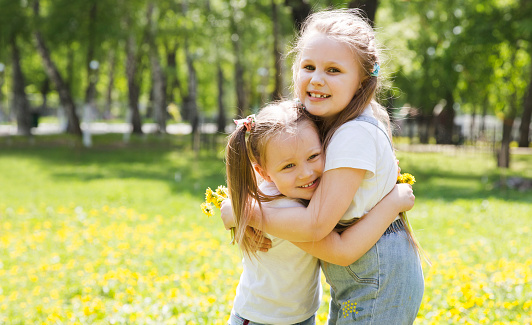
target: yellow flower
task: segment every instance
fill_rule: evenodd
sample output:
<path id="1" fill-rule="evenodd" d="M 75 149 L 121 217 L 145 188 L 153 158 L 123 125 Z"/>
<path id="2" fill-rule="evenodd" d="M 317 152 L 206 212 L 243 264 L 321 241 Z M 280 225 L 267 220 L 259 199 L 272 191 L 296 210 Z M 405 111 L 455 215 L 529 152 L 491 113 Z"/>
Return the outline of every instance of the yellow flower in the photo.
<path id="1" fill-rule="evenodd" d="M 219 209 L 221 208 L 221 204 L 225 199 L 225 198 L 219 195 L 215 194 L 215 198 L 212 203 L 213 203 L 215 207 Z"/>
<path id="2" fill-rule="evenodd" d="M 221 185 L 216 189 L 215 193 L 220 196 L 224 198 L 228 198 L 228 190 L 226 186 Z"/>
<path id="3" fill-rule="evenodd" d="M 210 187 L 208 187 L 205 194 L 205 199 L 206 203 L 213 203 L 215 199 L 215 194 Z"/>
<path id="4" fill-rule="evenodd" d="M 413 185 L 416 181 L 414 176 L 408 173 L 402 173 L 404 174 L 400 174 L 397 179 L 397 183 L 407 183 L 411 185 Z"/>
<path id="5" fill-rule="evenodd" d="M 222 201 L 228 197 L 228 190 L 225 186 L 221 185 L 214 191 L 209 187 L 206 189 L 205 196 L 205 201 L 201 207 L 204 213 L 209 216 L 214 215 L 213 206 L 220 209 Z"/>
<path id="6" fill-rule="evenodd" d="M 201 208 L 204 214 L 205 214 L 209 217 L 214 215 L 214 212 L 213 207 L 211 203 L 209 203 L 205 202 L 201 204 Z"/>

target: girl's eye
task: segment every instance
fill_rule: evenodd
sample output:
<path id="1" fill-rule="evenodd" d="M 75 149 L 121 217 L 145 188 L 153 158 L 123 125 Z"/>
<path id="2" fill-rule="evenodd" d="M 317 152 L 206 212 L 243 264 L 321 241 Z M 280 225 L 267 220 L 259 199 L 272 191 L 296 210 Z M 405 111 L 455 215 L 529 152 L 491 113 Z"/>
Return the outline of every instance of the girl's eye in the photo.
<path id="1" fill-rule="evenodd" d="M 303 69 L 311 71 L 315 70 L 315 67 L 311 65 L 305 65 L 303 68 Z"/>
<path id="2" fill-rule="evenodd" d="M 340 70 L 336 68 L 329 68 L 329 72 L 336 73 L 340 72 Z"/>
<path id="3" fill-rule="evenodd" d="M 291 168 L 295 166 L 295 165 L 291 163 L 292 164 L 289 164 L 285 166 L 282 168 L 283 170 Z"/>
<path id="4" fill-rule="evenodd" d="M 319 154 L 314 154 L 309 157 L 308 160 L 312 160 L 318 157 L 320 154 L 318 153 Z"/>

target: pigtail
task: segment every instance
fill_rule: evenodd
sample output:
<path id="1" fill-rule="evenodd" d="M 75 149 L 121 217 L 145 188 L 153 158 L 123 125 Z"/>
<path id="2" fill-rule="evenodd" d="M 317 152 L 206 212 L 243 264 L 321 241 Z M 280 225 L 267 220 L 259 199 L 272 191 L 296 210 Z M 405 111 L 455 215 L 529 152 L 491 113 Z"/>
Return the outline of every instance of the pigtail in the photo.
<path id="1" fill-rule="evenodd" d="M 257 234 L 258 238 L 252 239 L 245 236 L 246 229 L 249 224 L 254 204 L 260 204 L 257 181 L 246 142 L 246 127 L 240 125 L 232 134 L 228 142 L 226 150 L 226 167 L 229 191 L 236 224 L 235 235 L 235 239 L 245 253 L 255 255 L 255 240 L 261 242 L 264 237 L 261 233 Z"/>

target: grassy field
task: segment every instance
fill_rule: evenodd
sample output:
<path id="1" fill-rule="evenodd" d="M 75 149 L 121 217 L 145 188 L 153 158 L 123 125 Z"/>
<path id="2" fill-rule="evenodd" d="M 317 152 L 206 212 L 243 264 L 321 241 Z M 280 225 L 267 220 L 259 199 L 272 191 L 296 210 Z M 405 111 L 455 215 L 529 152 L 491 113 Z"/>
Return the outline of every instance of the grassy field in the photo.
<path id="1" fill-rule="evenodd" d="M 239 277 L 241 256 L 237 248 L 229 244 L 229 235 L 217 217 L 207 218 L 199 208 L 206 187 L 215 187 L 224 183 L 223 148 L 201 152 L 197 155 L 186 149 L 189 140 L 176 138 L 141 138 L 124 145 L 118 136 L 96 137 L 94 148 L 82 148 L 74 140 L 62 137 L 39 137 L 30 142 L 16 138 L 0 140 L 0 314 L 0 324 L 226 324 Z M 532 156 L 513 156 L 512 169 L 501 176 L 491 155 L 482 154 L 400 153 L 401 167 L 416 176 L 415 191 L 417 202 L 409 217 L 418 238 L 431 260 L 432 266 L 424 265 L 426 285 L 425 295 L 416 324 L 530 324 L 532 320 L 532 191 L 520 192 L 496 186 L 501 177 L 516 175 L 532 178 Z M 318 324 L 325 324 L 329 295 L 326 285 Z"/>

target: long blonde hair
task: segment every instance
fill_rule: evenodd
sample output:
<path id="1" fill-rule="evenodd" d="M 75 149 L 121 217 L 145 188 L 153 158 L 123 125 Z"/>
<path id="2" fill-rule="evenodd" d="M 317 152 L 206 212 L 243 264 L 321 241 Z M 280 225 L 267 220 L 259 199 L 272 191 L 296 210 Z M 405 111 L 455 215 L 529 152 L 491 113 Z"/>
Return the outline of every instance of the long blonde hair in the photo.
<path id="1" fill-rule="evenodd" d="M 258 186 L 258 182 L 253 165 L 257 164 L 264 167 L 266 162 L 266 148 L 269 142 L 282 132 L 296 134 L 299 127 L 309 127 L 300 123 L 308 120 L 318 131 L 310 116 L 304 110 L 298 109 L 298 103 L 294 101 L 281 101 L 264 106 L 254 120 L 254 125 L 248 130 L 246 126 L 237 127 L 230 137 L 226 149 L 226 163 L 227 181 L 234 215 L 236 223 L 235 239 L 246 254 L 255 254 L 253 240 L 245 236 L 246 229 L 249 224 L 254 204 L 258 204 L 261 209 L 261 202 L 270 201 L 281 196 L 268 196 L 261 192 Z M 265 238 L 260 232 L 255 239 L 261 241 Z"/>

